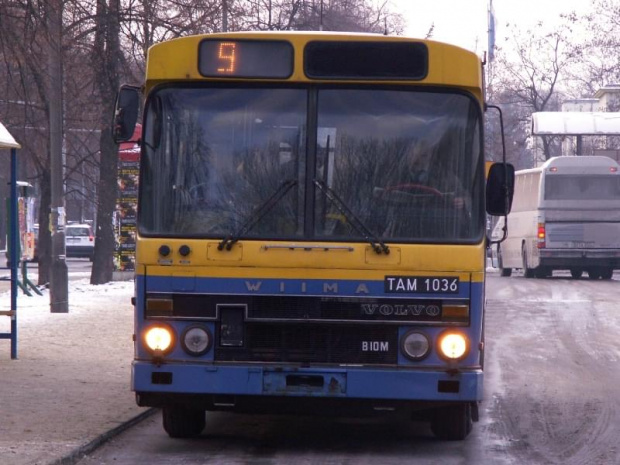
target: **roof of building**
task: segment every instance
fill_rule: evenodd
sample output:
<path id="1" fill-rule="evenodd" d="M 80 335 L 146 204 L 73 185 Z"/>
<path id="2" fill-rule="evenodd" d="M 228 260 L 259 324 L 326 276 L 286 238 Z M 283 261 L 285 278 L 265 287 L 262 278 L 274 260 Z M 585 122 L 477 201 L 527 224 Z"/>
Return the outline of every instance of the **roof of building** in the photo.
<path id="1" fill-rule="evenodd" d="M 620 92 L 620 84 L 612 83 L 613 84 L 608 84 L 598 89 L 595 94 L 595 97 L 598 98 L 602 97 L 604 94 L 611 93 L 615 93 L 613 94 Z"/>

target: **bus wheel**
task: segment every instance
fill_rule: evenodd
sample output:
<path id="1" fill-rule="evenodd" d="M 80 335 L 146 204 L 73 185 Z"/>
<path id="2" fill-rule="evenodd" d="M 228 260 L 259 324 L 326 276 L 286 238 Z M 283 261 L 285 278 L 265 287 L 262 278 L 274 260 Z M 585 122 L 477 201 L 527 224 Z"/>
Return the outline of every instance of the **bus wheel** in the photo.
<path id="1" fill-rule="evenodd" d="M 592 268 L 588 270 L 588 275 L 589 279 L 596 280 L 600 278 L 601 276 L 601 271 L 597 268 Z"/>
<path id="2" fill-rule="evenodd" d="M 500 271 L 500 276 L 503 277 L 510 277 L 512 274 L 512 269 L 510 268 L 501 268 Z"/>
<path id="3" fill-rule="evenodd" d="M 570 273 L 573 279 L 579 279 L 582 277 L 583 271 L 582 269 L 576 268 L 571 268 L 570 271 Z"/>
<path id="4" fill-rule="evenodd" d="M 512 268 L 505 268 L 503 265 L 503 261 L 501 253 L 501 248 L 498 247 L 497 253 L 498 263 L 498 267 L 500 270 L 500 276 L 503 277 L 510 277 L 512 273 Z"/>
<path id="5" fill-rule="evenodd" d="M 609 280 L 612 278 L 613 274 L 613 269 L 611 268 L 603 268 L 605 269 L 601 270 L 601 278 L 604 280 Z"/>
<path id="6" fill-rule="evenodd" d="M 164 429 L 171 438 L 187 438 L 199 435 L 205 427 L 205 414 L 204 410 L 197 410 L 178 408 L 163 408 L 162 412 Z"/>
<path id="7" fill-rule="evenodd" d="M 439 408 L 434 412 L 431 421 L 431 430 L 436 437 L 443 440 L 461 440 L 465 439 L 472 429 L 472 424 L 471 405 L 468 403 Z"/>
<path id="8" fill-rule="evenodd" d="M 527 254 L 525 248 L 523 246 L 522 251 L 523 272 L 525 278 L 533 278 L 534 276 L 534 269 L 528 267 Z"/>

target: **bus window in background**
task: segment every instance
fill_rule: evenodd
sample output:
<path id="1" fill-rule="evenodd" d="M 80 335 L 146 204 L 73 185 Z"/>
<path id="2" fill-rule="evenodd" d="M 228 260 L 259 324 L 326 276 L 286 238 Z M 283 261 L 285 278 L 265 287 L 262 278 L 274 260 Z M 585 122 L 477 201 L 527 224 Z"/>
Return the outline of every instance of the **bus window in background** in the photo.
<path id="1" fill-rule="evenodd" d="M 603 175 L 569 175 L 547 176 L 545 184 L 545 191 L 544 196 L 545 200 L 620 200 L 620 176 L 610 173 Z"/>

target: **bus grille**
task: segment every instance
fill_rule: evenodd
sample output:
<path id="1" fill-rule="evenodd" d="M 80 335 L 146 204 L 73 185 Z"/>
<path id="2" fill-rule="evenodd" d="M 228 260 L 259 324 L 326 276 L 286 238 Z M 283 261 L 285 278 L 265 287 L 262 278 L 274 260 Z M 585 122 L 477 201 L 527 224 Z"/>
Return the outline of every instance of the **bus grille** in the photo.
<path id="1" fill-rule="evenodd" d="M 266 324 L 246 323 L 244 328 L 243 345 L 238 347 L 222 347 L 217 336 L 215 355 L 215 361 L 294 363 L 356 364 L 397 364 L 398 328 L 394 326 L 341 325 L 299 324 Z"/>

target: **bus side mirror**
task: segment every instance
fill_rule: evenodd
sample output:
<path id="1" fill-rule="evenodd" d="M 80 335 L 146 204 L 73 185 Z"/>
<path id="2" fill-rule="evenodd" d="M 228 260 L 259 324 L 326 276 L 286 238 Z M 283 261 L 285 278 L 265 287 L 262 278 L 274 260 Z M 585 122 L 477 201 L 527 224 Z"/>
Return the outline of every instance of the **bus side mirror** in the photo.
<path id="1" fill-rule="evenodd" d="M 125 142 L 130 140 L 133 136 L 138 116 L 140 100 L 140 88 L 135 86 L 123 85 L 118 92 L 115 106 L 112 132 L 115 143 Z"/>
<path id="2" fill-rule="evenodd" d="M 504 216 L 509 214 L 511 209 L 513 197 L 515 174 L 514 165 L 507 163 L 495 163 L 490 167 L 487 178 L 486 189 L 486 209 L 488 214 L 496 216 Z"/>

